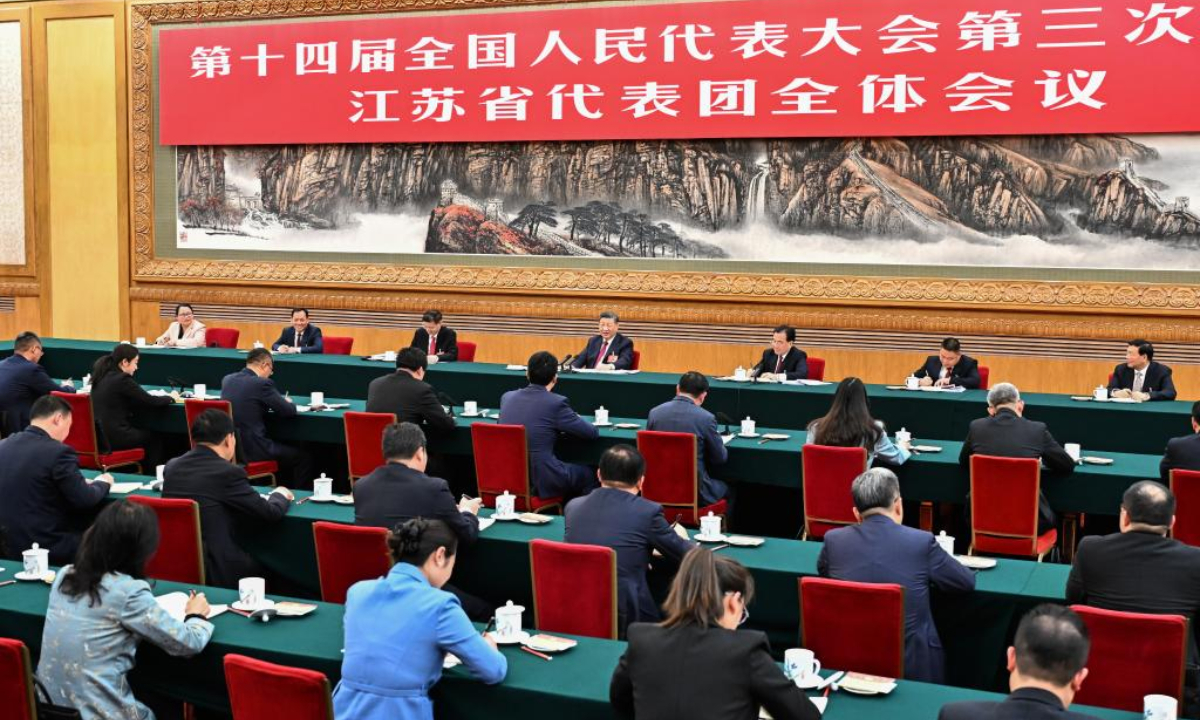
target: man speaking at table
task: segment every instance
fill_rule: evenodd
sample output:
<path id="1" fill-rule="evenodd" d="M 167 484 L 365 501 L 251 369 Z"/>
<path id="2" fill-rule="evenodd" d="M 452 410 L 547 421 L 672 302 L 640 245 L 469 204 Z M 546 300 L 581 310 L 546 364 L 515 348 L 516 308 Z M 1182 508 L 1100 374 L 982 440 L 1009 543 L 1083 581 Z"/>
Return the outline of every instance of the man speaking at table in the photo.
<path id="1" fill-rule="evenodd" d="M 604 311 L 599 315 L 598 335 L 591 337 L 585 347 L 572 362 L 572 367 L 579 369 L 625 370 L 633 368 L 633 341 L 619 333 L 619 317 L 614 311 Z"/>
<path id="2" fill-rule="evenodd" d="M 1142 339 L 1134 339 L 1127 344 L 1126 361 L 1116 366 L 1111 376 L 1108 386 L 1112 398 L 1130 398 L 1141 401 L 1167 401 L 1176 399 L 1176 390 L 1173 382 L 1171 369 L 1163 364 L 1153 361 L 1154 349 L 1152 344 Z"/>
<path id="3" fill-rule="evenodd" d="M 794 380 L 807 378 L 808 370 L 806 353 L 793 345 L 797 334 L 793 327 L 782 325 L 775 328 L 773 332 L 771 346 L 764 351 L 761 359 L 754 369 L 753 376 L 762 379 Z"/>
<path id="4" fill-rule="evenodd" d="M 962 353 L 960 341 L 956 338 L 948 337 L 943 340 L 937 355 L 929 356 L 923 366 L 913 373 L 919 379 L 921 386 L 948 387 L 955 386 L 971 389 L 978 389 L 981 384 L 977 361 Z"/>
<path id="5" fill-rule="evenodd" d="M 308 310 L 303 308 L 292 309 L 291 318 L 291 326 L 286 328 L 281 332 L 281 336 L 272 345 L 273 351 L 285 354 L 291 353 L 318 354 L 323 354 L 323 337 L 320 328 L 310 323 Z"/>

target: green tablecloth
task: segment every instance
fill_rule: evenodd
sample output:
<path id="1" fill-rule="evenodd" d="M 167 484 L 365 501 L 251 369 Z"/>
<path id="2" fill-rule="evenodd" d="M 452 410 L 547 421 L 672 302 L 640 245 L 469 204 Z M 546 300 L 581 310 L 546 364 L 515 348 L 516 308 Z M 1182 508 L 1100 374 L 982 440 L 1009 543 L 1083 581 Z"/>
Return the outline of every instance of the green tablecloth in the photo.
<path id="1" fill-rule="evenodd" d="M 1025 395 L 1027 417 L 1047 422 L 1060 442 L 1077 442 L 1088 448 L 1135 453 L 1161 453 L 1168 438 L 1189 432 L 1190 403 L 1179 401 L 1131 405 L 1074 401 L 1064 395 L 1031 393 Z M 905 427 L 919 437 L 946 440 L 963 440 L 970 421 L 986 414 L 984 391 L 953 393 L 912 392 L 871 385 L 872 412 L 893 430 Z M 705 407 L 738 418 L 751 416 L 762 426 L 800 429 L 827 412 L 834 385 L 805 387 L 714 381 Z M 588 413 L 603 404 L 615 415 L 645 418 L 650 408 L 672 397 L 678 374 L 642 372 L 634 375 L 564 374 L 555 390 L 568 396 L 577 410 Z M 281 388 L 304 394 L 316 390 L 338 397 L 364 398 L 370 380 L 389 371 L 392 364 L 365 360 L 359 356 L 311 355 L 276 356 L 276 380 Z M 171 377 L 188 385 L 202 383 L 217 388 L 223 376 L 244 366 L 245 352 L 206 348 L 186 350 L 144 348 L 137 378 L 146 384 L 167 384 Z M 496 407 L 503 392 L 525 385 L 524 374 L 498 365 L 478 363 L 446 363 L 431 367 L 428 379 L 435 387 L 460 401 L 475 400 L 483 406 Z M 109 351 L 114 343 L 46 338 L 44 364 L 53 376 L 81 378 L 99 355 Z M 1081 378 L 1079 392 L 1086 395 L 1106 378 Z M 11 342 L 0 344 L 0 353 L 11 350 Z M 898 371 L 897 382 L 908 369 Z"/>
<path id="2" fill-rule="evenodd" d="M 614 716 L 607 702 L 610 675 L 624 649 L 624 643 L 579 637 L 579 646 L 549 662 L 511 647 L 503 649 L 509 664 L 508 676 L 501 685 L 486 686 L 471 679 L 464 667 L 449 670 L 433 691 L 437 717 L 450 720 L 467 719 L 559 720 L 567 716 L 575 720 L 611 720 Z M 245 654 L 265 660 L 324 672 L 335 685 L 340 676 L 342 637 L 342 606 L 321 603 L 316 612 L 304 618 L 259 623 L 228 612 L 214 620 L 216 630 L 208 648 L 193 659 L 171 658 L 144 642 L 139 651 L 135 682 L 174 697 L 211 708 L 228 708 L 222 662 L 227 653 Z M 845 720 L 885 716 L 893 720 L 928 720 L 947 702 L 976 699 L 1000 699 L 998 695 L 969 690 L 902 681 L 888 698 L 859 698 L 843 692 L 833 696 L 825 716 L 831 720 Z M 39 653 L 49 589 L 44 583 L 23 583 L 0 588 L 0 636 L 17 638 L 29 645 L 35 657 Z M 1080 710 L 1111 720 L 1134 720 L 1139 714 L 1084 708 Z M 205 587 L 210 602 L 225 603 L 237 598 L 233 591 Z M 188 586 L 161 581 L 155 587 L 156 594 L 187 590 Z M 6 577 L 20 569 L 20 563 L 0 561 Z"/>

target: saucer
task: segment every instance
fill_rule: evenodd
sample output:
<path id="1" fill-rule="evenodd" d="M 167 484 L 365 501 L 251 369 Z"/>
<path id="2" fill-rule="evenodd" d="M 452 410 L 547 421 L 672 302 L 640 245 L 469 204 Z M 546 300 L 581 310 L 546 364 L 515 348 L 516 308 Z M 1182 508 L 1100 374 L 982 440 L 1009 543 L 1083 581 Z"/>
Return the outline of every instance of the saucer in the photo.
<path id="1" fill-rule="evenodd" d="M 239 600 L 230 604 L 230 607 L 236 610 L 244 612 L 254 612 L 265 609 L 273 608 L 275 604 L 273 600 L 264 600 L 261 605 L 255 606 L 245 605 Z"/>
<path id="2" fill-rule="evenodd" d="M 756 432 L 754 433 L 746 433 L 738 432 L 736 437 L 745 438 L 756 438 L 761 437 L 761 434 Z"/>
<path id="3" fill-rule="evenodd" d="M 498 521 L 513 521 L 519 519 L 520 515 L 521 514 L 513 512 L 512 514 L 504 515 L 498 513 L 494 513 L 491 518 Z"/>
<path id="4" fill-rule="evenodd" d="M 611 422 L 606 422 L 602 423 L 598 422 L 593 422 L 593 425 L 597 427 L 610 427 L 614 424 L 610 421 Z"/>
<path id="5" fill-rule="evenodd" d="M 548 523 L 552 521 L 552 517 L 547 515 L 542 515 L 535 513 L 525 512 L 516 515 L 516 519 L 521 523 L 535 525 L 539 525 Z"/>
<path id="6" fill-rule="evenodd" d="M 815 673 L 803 678 L 794 678 L 793 683 L 802 690 L 808 690 L 815 689 L 821 685 L 823 681 L 823 678 L 819 674 Z"/>
<path id="7" fill-rule="evenodd" d="M 998 562 L 995 558 L 955 555 L 955 559 L 959 561 L 963 566 L 970 569 L 983 570 L 990 569 L 996 567 Z"/>
<path id="8" fill-rule="evenodd" d="M 503 638 L 495 632 L 491 633 L 491 636 L 498 645 L 510 645 L 527 643 L 531 637 L 530 633 L 523 631 L 521 633 L 507 638 Z"/>
<path id="9" fill-rule="evenodd" d="M 23 571 L 15 574 L 14 578 L 20 581 L 24 581 L 28 582 L 33 581 L 38 581 L 43 580 L 44 574 L 30 573 Z"/>
<path id="10" fill-rule="evenodd" d="M 482 417 L 487 417 L 485 410 L 481 410 L 474 413 L 460 412 L 459 417 L 469 418 Z"/>
<path id="11" fill-rule="evenodd" d="M 726 542 L 729 538 L 723 534 L 712 536 L 706 536 L 698 533 L 692 537 L 693 539 L 699 542 L 706 542 L 713 543 Z"/>
<path id="12" fill-rule="evenodd" d="M 315 494 L 309 497 L 311 502 L 324 503 L 331 503 L 336 501 L 336 496 L 332 495 L 325 497 L 317 497 Z"/>

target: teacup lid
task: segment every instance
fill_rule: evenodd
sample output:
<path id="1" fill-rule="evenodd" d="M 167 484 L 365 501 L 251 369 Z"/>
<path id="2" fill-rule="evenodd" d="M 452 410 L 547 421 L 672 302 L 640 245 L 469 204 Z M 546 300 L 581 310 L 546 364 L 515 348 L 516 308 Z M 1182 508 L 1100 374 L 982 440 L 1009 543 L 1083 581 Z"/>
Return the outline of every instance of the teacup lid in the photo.
<path id="1" fill-rule="evenodd" d="M 35 553 L 39 551 L 39 544 L 35 542 L 36 543 L 33 543 L 31 548 L 27 551 L 25 552 L 30 553 Z"/>
<path id="2" fill-rule="evenodd" d="M 497 613 L 503 612 L 506 613 L 518 613 L 523 612 L 525 608 L 520 605 L 515 605 L 512 600 L 508 600 L 505 605 L 497 609 Z"/>

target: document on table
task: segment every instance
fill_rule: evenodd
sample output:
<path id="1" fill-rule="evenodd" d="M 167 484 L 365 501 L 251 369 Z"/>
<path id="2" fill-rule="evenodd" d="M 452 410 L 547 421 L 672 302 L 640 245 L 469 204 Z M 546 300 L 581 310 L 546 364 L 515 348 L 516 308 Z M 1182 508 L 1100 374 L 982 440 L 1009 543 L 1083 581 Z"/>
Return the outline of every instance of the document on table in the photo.
<path id="1" fill-rule="evenodd" d="M 172 592 L 155 598 L 159 606 L 173 618 L 182 622 L 185 618 L 185 610 L 189 597 L 185 592 Z M 210 620 L 228 611 L 228 605 L 211 605 L 206 619 Z"/>
<path id="2" fill-rule="evenodd" d="M 833 384 L 826 381 L 807 379 L 797 379 L 795 380 L 787 380 L 783 381 L 783 384 L 790 385 L 815 386 L 826 385 Z"/>
<path id="3" fill-rule="evenodd" d="M 492 518 L 479 518 L 478 522 L 479 526 L 479 531 L 481 532 L 492 526 L 496 521 Z"/>
<path id="4" fill-rule="evenodd" d="M 528 368 L 524 365 L 510 364 L 504 369 L 509 370 L 515 370 L 524 371 Z"/>
<path id="5" fill-rule="evenodd" d="M 111 486 L 110 493 L 117 494 L 127 494 L 143 488 L 142 482 L 114 482 Z"/>

